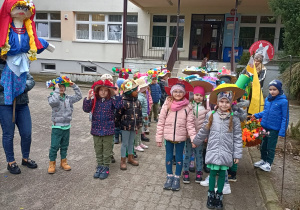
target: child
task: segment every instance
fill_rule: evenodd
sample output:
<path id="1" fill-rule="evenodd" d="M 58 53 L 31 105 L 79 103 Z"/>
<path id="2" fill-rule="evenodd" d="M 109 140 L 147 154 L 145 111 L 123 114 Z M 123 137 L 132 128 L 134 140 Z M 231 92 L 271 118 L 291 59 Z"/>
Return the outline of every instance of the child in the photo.
<path id="1" fill-rule="evenodd" d="M 138 166 L 139 165 L 138 161 L 134 160 L 133 149 L 134 140 L 137 130 L 142 127 L 142 115 L 141 104 L 137 97 L 138 95 L 137 88 L 138 90 L 138 85 L 135 81 L 131 79 L 126 79 L 122 85 L 123 93 L 122 99 L 123 107 L 117 111 L 116 116 L 116 122 L 120 122 L 120 126 L 122 134 L 121 157 L 120 170 L 127 170 L 126 159 L 126 151 L 128 151 L 128 163 L 134 166 Z"/>
<path id="2" fill-rule="evenodd" d="M 201 145 L 204 140 L 208 137 L 208 141 L 206 157 L 206 162 L 210 168 L 209 187 L 207 204 L 207 208 L 212 208 L 223 209 L 223 193 L 222 193 L 225 181 L 226 170 L 233 165 L 233 161 L 237 164 L 242 157 L 242 136 L 240 122 L 238 117 L 233 115 L 231 107 L 233 100 L 243 95 L 243 90 L 240 89 L 235 85 L 224 84 L 217 87 L 210 95 L 210 102 L 217 105 L 214 111 L 209 112 L 203 125 L 194 140 L 194 144 L 197 146 Z M 216 194 L 214 190 L 217 172 L 219 174 L 218 183 L 218 188 Z"/>
<path id="3" fill-rule="evenodd" d="M 49 158 L 50 160 L 48 170 L 48 174 L 54 174 L 55 172 L 57 153 L 60 148 L 61 161 L 61 165 L 60 163 L 61 168 L 68 172 L 71 168 L 67 162 L 67 152 L 69 144 L 70 132 L 73 108 L 73 104 L 81 100 L 82 98 L 82 94 L 79 87 L 74 83 L 70 81 L 68 82 L 63 81 L 63 82 L 55 84 L 54 92 L 52 92 L 48 98 L 48 102 L 52 109 L 52 123 L 51 144 L 49 152 Z M 75 95 L 70 96 L 65 94 L 66 88 L 69 84 L 72 87 L 75 93 Z"/>
<path id="4" fill-rule="evenodd" d="M 83 104 L 83 111 L 88 113 L 91 112 L 92 114 L 92 119 L 91 134 L 93 135 L 94 145 L 96 156 L 98 166 L 94 175 L 94 178 L 106 179 L 109 174 L 109 166 L 111 162 L 112 146 L 112 141 L 114 133 L 115 126 L 114 119 L 115 109 L 118 109 L 122 107 L 121 97 L 119 96 L 112 98 L 115 94 L 119 94 L 117 88 L 108 80 L 100 80 L 95 82 L 89 91 L 88 96 L 84 99 Z"/>
<path id="5" fill-rule="evenodd" d="M 192 81 L 190 85 L 194 86 L 194 92 L 193 90 L 194 95 L 191 104 L 193 108 L 193 113 L 195 117 L 195 125 L 196 131 L 197 133 L 200 129 L 204 121 L 206 115 L 210 110 L 211 109 L 206 109 L 205 92 L 211 92 L 213 88 L 213 87 L 210 83 L 203 81 Z M 185 153 L 185 157 L 183 163 L 183 183 L 190 183 L 189 170 L 189 168 L 190 158 L 193 152 L 196 160 L 196 171 L 197 169 L 195 182 L 199 184 L 202 179 L 202 153 L 203 145 L 201 145 L 195 148 L 192 148 L 192 143 L 190 139 L 189 138 L 186 142 Z"/>
<path id="6" fill-rule="evenodd" d="M 161 86 L 157 84 L 157 77 L 155 76 L 156 77 L 152 77 L 152 81 L 150 85 L 149 85 L 151 92 L 151 96 L 153 100 L 153 105 L 150 113 L 149 120 L 151 123 L 152 112 L 153 114 L 153 118 L 156 123 L 158 120 L 158 106 L 159 100 L 160 100 L 162 96 L 162 92 L 160 87 Z M 156 73 L 155 75 L 157 75 Z"/>
<path id="7" fill-rule="evenodd" d="M 119 144 L 119 141 L 120 137 L 122 138 L 121 130 L 120 127 L 116 126 L 120 124 L 119 123 L 115 123 L 115 131 L 114 140 L 114 144 Z M 120 78 L 119 77 L 116 83 L 119 89 L 120 96 L 121 94 L 122 96 L 122 93 L 121 86 L 125 80 L 126 79 Z"/>
<path id="8" fill-rule="evenodd" d="M 169 71 L 165 69 L 166 70 L 162 70 L 161 73 L 159 73 L 158 77 L 160 78 L 159 83 L 159 84 L 161 91 L 160 105 L 163 106 L 164 103 L 167 96 L 168 96 L 165 90 L 165 86 L 167 85 L 168 78 L 169 78 L 171 74 L 170 71 Z"/>
<path id="9" fill-rule="evenodd" d="M 143 144 L 142 142 L 141 144 L 141 139 L 143 135 L 142 133 L 143 127 L 147 127 L 148 117 L 147 110 L 148 112 L 148 103 L 146 93 L 148 86 L 143 78 L 138 78 L 140 79 L 135 80 L 136 82 L 139 86 L 138 100 L 140 101 L 142 110 L 143 126 L 142 128 L 138 129 L 137 134 L 135 137 L 135 150 L 142 152 L 146 149 L 149 147 Z"/>
<path id="10" fill-rule="evenodd" d="M 167 89 L 171 96 L 167 98 L 162 108 L 157 126 L 156 140 L 158 148 L 162 146 L 162 142 L 164 139 L 166 150 L 166 163 L 167 179 L 164 185 L 164 189 L 176 191 L 180 190 L 180 177 L 182 169 L 183 151 L 187 137 L 190 136 L 192 142 L 196 134 L 193 111 L 192 107 L 189 103 L 189 100 L 185 96 L 189 97 L 186 93 L 186 90 L 193 90 L 192 86 L 187 82 L 172 78 Z M 173 174 L 172 168 L 173 154 L 174 146 L 176 151 L 175 154 L 176 166 L 175 177 Z M 173 80 L 177 81 L 169 91 L 170 84 Z"/>
<path id="11" fill-rule="evenodd" d="M 288 126 L 289 119 L 288 106 L 288 102 L 286 97 L 283 92 L 282 87 L 282 83 L 278 80 L 274 80 L 269 83 L 269 96 L 265 99 L 264 111 L 260 112 L 261 113 L 254 114 L 254 118 L 261 119 L 261 124 L 264 129 L 268 132 L 270 132 L 269 136 L 265 136 L 262 142 L 260 150 L 261 150 L 261 160 L 253 164 L 256 167 L 258 167 L 267 172 L 271 171 L 271 166 L 273 162 L 275 154 L 275 150 L 278 138 L 278 136 L 285 137 L 286 133 L 286 130 Z"/>

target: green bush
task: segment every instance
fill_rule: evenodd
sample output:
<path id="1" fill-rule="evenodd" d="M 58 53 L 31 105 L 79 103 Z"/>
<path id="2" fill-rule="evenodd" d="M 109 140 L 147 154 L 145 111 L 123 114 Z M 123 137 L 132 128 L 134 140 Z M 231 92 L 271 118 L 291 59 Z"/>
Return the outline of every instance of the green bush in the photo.
<path id="1" fill-rule="evenodd" d="M 289 135 L 294 139 L 300 140 L 300 119 L 294 127 L 293 123 L 291 123 L 289 131 Z"/>
<path id="2" fill-rule="evenodd" d="M 290 69 L 289 67 L 284 71 L 280 77 L 284 85 L 287 89 L 290 88 L 290 94 L 299 101 L 300 101 L 300 62 L 299 62 L 292 65 L 291 74 L 291 82 L 290 79 Z"/>

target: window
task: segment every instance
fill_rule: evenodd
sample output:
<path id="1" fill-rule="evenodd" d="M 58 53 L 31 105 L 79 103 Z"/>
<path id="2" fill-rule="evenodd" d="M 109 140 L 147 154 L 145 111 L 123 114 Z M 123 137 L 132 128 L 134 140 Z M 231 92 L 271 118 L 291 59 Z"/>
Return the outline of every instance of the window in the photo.
<path id="1" fill-rule="evenodd" d="M 153 15 L 152 37 L 152 47 L 164 47 L 169 46 L 167 47 L 172 47 L 176 38 L 177 26 L 177 16 L 175 15 Z M 178 46 L 179 48 L 183 48 L 183 39 L 184 29 L 185 17 L 183 16 L 179 16 L 179 31 Z"/>
<path id="2" fill-rule="evenodd" d="M 255 38 L 255 32 L 256 28 L 254 27 L 242 27 L 240 28 L 239 41 L 239 46 L 243 47 L 243 49 L 249 49 L 254 42 Z"/>
<path id="3" fill-rule="evenodd" d="M 264 40 L 268 41 L 272 44 L 274 44 L 275 32 L 275 28 L 265 27 L 260 27 L 259 32 L 259 40 Z"/>
<path id="4" fill-rule="evenodd" d="M 114 14 L 116 15 L 102 14 L 76 14 L 76 39 L 81 40 L 105 41 L 118 42 L 122 42 L 122 29 L 123 25 L 122 20 L 122 15 Z M 128 15 L 127 20 L 127 35 L 133 36 L 137 36 L 137 15 Z"/>
<path id="5" fill-rule="evenodd" d="M 53 72 L 57 71 L 56 70 L 56 66 L 55 63 L 42 63 L 42 71 Z"/>
<path id="6" fill-rule="evenodd" d="M 242 16 L 241 19 L 241 23 L 256 23 L 257 21 L 257 16 Z"/>
<path id="7" fill-rule="evenodd" d="M 36 25 L 37 36 L 43 38 L 50 39 L 48 38 L 59 39 L 61 38 L 61 14 L 59 13 L 47 13 L 40 12 L 36 13 L 35 21 Z"/>
<path id="8" fill-rule="evenodd" d="M 269 24 L 276 24 L 276 17 L 270 16 L 261 16 L 260 23 Z"/>
<path id="9" fill-rule="evenodd" d="M 82 65 L 82 72 L 97 72 L 97 67 L 95 66 L 86 66 Z"/>

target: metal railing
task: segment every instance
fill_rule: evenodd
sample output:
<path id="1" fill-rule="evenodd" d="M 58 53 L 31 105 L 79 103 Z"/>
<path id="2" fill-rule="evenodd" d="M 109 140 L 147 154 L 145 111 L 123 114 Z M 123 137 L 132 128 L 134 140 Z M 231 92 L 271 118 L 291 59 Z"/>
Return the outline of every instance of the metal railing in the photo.
<path id="1" fill-rule="evenodd" d="M 171 52 L 172 47 L 175 41 L 176 37 L 161 36 L 139 35 L 134 37 L 132 36 L 127 36 L 126 45 L 127 50 L 126 57 L 127 58 L 152 59 L 167 60 L 168 60 L 169 57 Z"/>

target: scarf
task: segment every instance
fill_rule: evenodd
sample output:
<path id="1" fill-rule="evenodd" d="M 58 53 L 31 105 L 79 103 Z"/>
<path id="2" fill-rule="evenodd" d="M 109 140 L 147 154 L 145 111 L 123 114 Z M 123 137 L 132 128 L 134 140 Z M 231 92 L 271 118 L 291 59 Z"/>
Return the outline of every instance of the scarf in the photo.
<path id="1" fill-rule="evenodd" d="M 230 115 L 230 112 L 228 111 L 225 112 L 221 111 L 218 107 L 217 112 L 219 114 L 220 118 L 224 120 L 226 118 Z"/>
<path id="2" fill-rule="evenodd" d="M 189 101 L 185 98 L 181 101 L 173 101 L 171 105 L 171 111 L 179 111 L 183 107 L 189 104 Z"/>

